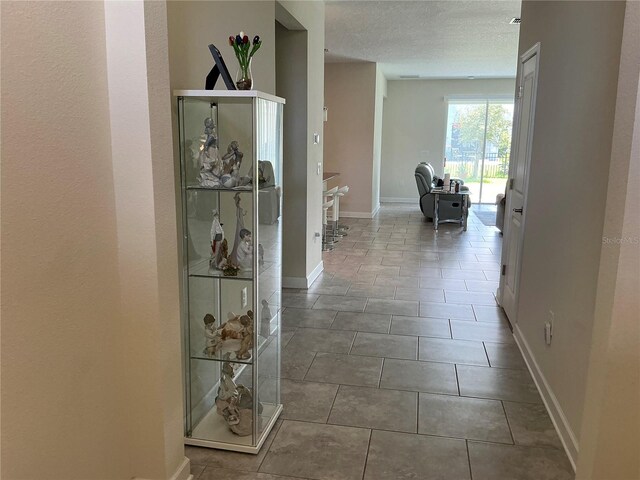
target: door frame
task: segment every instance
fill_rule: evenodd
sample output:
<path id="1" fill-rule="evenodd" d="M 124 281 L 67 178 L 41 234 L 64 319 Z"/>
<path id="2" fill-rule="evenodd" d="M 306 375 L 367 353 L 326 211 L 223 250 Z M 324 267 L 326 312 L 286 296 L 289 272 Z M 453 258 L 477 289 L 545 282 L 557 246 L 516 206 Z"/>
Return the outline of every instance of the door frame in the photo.
<path id="1" fill-rule="evenodd" d="M 522 103 L 522 90 L 524 86 L 524 64 L 535 57 L 535 69 L 533 82 L 534 88 L 532 94 L 529 127 L 530 131 L 527 140 L 528 157 L 525 162 L 526 181 L 523 187 L 523 212 L 521 222 L 521 237 L 519 241 L 518 257 L 515 275 L 516 288 L 515 293 L 515 306 L 512 318 L 507 318 L 512 326 L 517 323 L 517 316 L 520 292 L 520 281 L 522 264 L 521 260 L 523 251 L 526 223 L 526 217 L 528 209 L 528 195 L 531 166 L 531 157 L 535 124 L 535 115 L 539 75 L 541 43 L 538 42 L 520 56 L 517 92 L 514 108 L 514 118 L 511 145 L 508 186 L 512 181 L 515 175 L 514 153 L 519 149 L 518 140 L 521 121 Z M 511 188 L 507 188 L 506 193 L 504 232 L 503 237 L 501 257 L 501 272 L 498 291 L 496 297 L 502 307 L 502 295 L 504 291 L 505 268 L 510 268 L 507 264 L 507 252 L 505 248 L 509 243 L 510 229 L 510 222 L 506 221 L 512 206 Z"/>

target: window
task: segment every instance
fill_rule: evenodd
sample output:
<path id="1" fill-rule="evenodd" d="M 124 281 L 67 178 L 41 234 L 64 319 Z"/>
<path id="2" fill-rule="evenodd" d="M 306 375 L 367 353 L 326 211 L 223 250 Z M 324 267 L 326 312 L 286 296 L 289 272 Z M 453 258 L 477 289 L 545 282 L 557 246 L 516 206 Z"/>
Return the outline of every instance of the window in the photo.
<path id="1" fill-rule="evenodd" d="M 461 178 L 471 190 L 471 200 L 475 203 L 494 203 L 497 193 L 504 193 L 508 174 L 514 104 L 512 99 L 492 98 L 467 98 L 463 99 L 448 99 L 448 112 L 445 147 L 445 173 L 450 173 L 452 178 Z"/>

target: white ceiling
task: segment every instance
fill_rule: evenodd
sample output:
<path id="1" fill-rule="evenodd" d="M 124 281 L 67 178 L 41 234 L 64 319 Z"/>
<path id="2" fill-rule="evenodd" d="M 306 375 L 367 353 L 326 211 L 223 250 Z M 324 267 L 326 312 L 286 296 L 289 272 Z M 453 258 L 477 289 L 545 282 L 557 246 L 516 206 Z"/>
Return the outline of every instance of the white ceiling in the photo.
<path id="1" fill-rule="evenodd" d="M 520 1 L 368 1 L 326 0 L 325 39 L 325 61 L 329 63 L 360 61 L 379 62 L 386 78 L 398 78 L 402 75 L 417 75 L 428 78 L 514 77 L 516 72 L 519 26 L 508 24 L 512 18 L 520 16 Z"/>

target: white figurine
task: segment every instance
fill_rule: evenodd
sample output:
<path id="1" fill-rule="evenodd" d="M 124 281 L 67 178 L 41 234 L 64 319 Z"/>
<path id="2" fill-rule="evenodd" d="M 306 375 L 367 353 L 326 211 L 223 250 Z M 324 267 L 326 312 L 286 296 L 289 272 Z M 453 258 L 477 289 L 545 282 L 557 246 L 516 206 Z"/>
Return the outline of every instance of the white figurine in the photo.
<path id="1" fill-rule="evenodd" d="M 211 247 L 211 257 L 209 261 L 209 271 L 218 270 L 222 270 L 226 264 L 225 249 L 225 241 L 224 232 L 221 224 L 219 220 L 219 215 L 218 211 L 214 209 L 212 212 L 213 216 L 212 224 L 210 233 Z"/>
<path id="2" fill-rule="evenodd" d="M 268 301 L 265 299 L 261 300 L 262 308 L 260 318 L 260 335 L 266 338 L 270 336 L 271 331 L 270 324 L 272 316 Z"/>
<path id="3" fill-rule="evenodd" d="M 236 224 L 236 235 L 232 252 L 229 256 L 228 262 L 238 267 L 242 270 L 249 270 L 252 268 L 253 260 L 253 246 L 251 233 L 244 225 L 244 215 L 247 213 L 240 207 L 240 196 L 237 192 L 234 197 L 236 208 L 237 221 Z"/>
<path id="4" fill-rule="evenodd" d="M 220 179 L 223 185 L 228 188 L 233 188 L 240 185 L 240 168 L 242 161 L 243 153 L 239 151 L 239 145 L 237 141 L 232 141 L 229 145 L 226 153 L 222 158 L 222 163 L 223 171 Z"/>
<path id="5" fill-rule="evenodd" d="M 200 186 L 212 188 L 219 187 L 222 185 L 220 177 L 222 173 L 222 163 L 219 156 L 217 141 L 215 134 L 215 125 L 212 118 L 208 117 L 204 122 L 205 128 L 202 143 L 200 147 L 199 159 L 200 171 L 198 178 Z"/>

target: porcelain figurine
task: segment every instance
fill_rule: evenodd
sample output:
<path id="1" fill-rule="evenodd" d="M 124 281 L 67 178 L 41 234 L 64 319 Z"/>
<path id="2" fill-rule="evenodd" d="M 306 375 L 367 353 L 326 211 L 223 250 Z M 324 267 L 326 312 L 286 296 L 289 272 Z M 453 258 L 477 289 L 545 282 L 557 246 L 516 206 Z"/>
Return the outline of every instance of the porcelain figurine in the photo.
<path id="1" fill-rule="evenodd" d="M 244 225 L 244 216 L 246 212 L 240 205 L 240 195 L 237 193 L 234 198 L 236 206 L 236 235 L 233 249 L 229 257 L 228 262 L 236 266 L 241 270 L 247 271 L 252 269 L 253 259 L 253 246 L 251 233 Z"/>
<path id="2" fill-rule="evenodd" d="M 237 141 L 232 141 L 229 145 L 226 153 L 222 158 L 222 174 L 220 178 L 222 184 L 227 188 L 233 188 L 240 185 L 240 169 L 243 157 L 243 153 L 239 151 L 239 145 Z"/>
<path id="3" fill-rule="evenodd" d="M 216 346 L 218 343 L 215 325 L 216 321 L 214 316 L 210 314 L 206 314 L 204 318 L 205 330 L 204 334 L 205 336 L 205 345 L 204 354 L 208 356 L 214 356 L 216 351 Z"/>
<path id="4" fill-rule="evenodd" d="M 223 172 L 222 167 L 222 162 L 219 155 L 217 140 L 215 133 L 215 125 L 212 118 L 208 117 L 204 122 L 205 128 L 202 143 L 200 147 L 199 158 L 200 172 L 198 177 L 199 185 L 203 187 L 214 188 L 222 186 L 221 177 Z"/>
<path id="5" fill-rule="evenodd" d="M 219 354 L 231 360 L 235 359 L 244 360 L 251 358 L 251 351 L 253 347 L 253 313 L 250 309 L 246 315 L 237 315 L 233 313 L 229 313 L 228 320 L 217 328 L 215 328 L 215 319 L 210 313 L 204 316 L 206 344 L 204 354 L 210 356 L 215 356 Z"/>
<path id="6" fill-rule="evenodd" d="M 218 390 L 218 394 L 215 400 L 216 408 L 217 413 L 224 418 L 230 430 L 234 433 L 240 436 L 247 436 L 253 433 L 253 395 L 250 389 L 242 385 L 238 385 L 234 382 L 233 377 L 234 372 L 229 362 L 225 362 L 223 366 Z M 258 415 L 262 413 L 263 408 L 262 404 L 258 402 Z"/>
<path id="7" fill-rule="evenodd" d="M 271 331 L 270 330 L 270 324 L 272 316 L 269 304 L 267 300 L 263 299 L 261 303 L 262 307 L 260 318 L 260 335 L 266 338 L 270 336 Z"/>
<path id="8" fill-rule="evenodd" d="M 213 210 L 213 219 L 210 233 L 211 247 L 211 257 L 209 261 L 209 270 L 223 270 L 227 262 L 226 253 L 226 240 L 224 237 L 224 232 L 221 224 L 219 220 L 219 215 L 217 210 Z"/>

